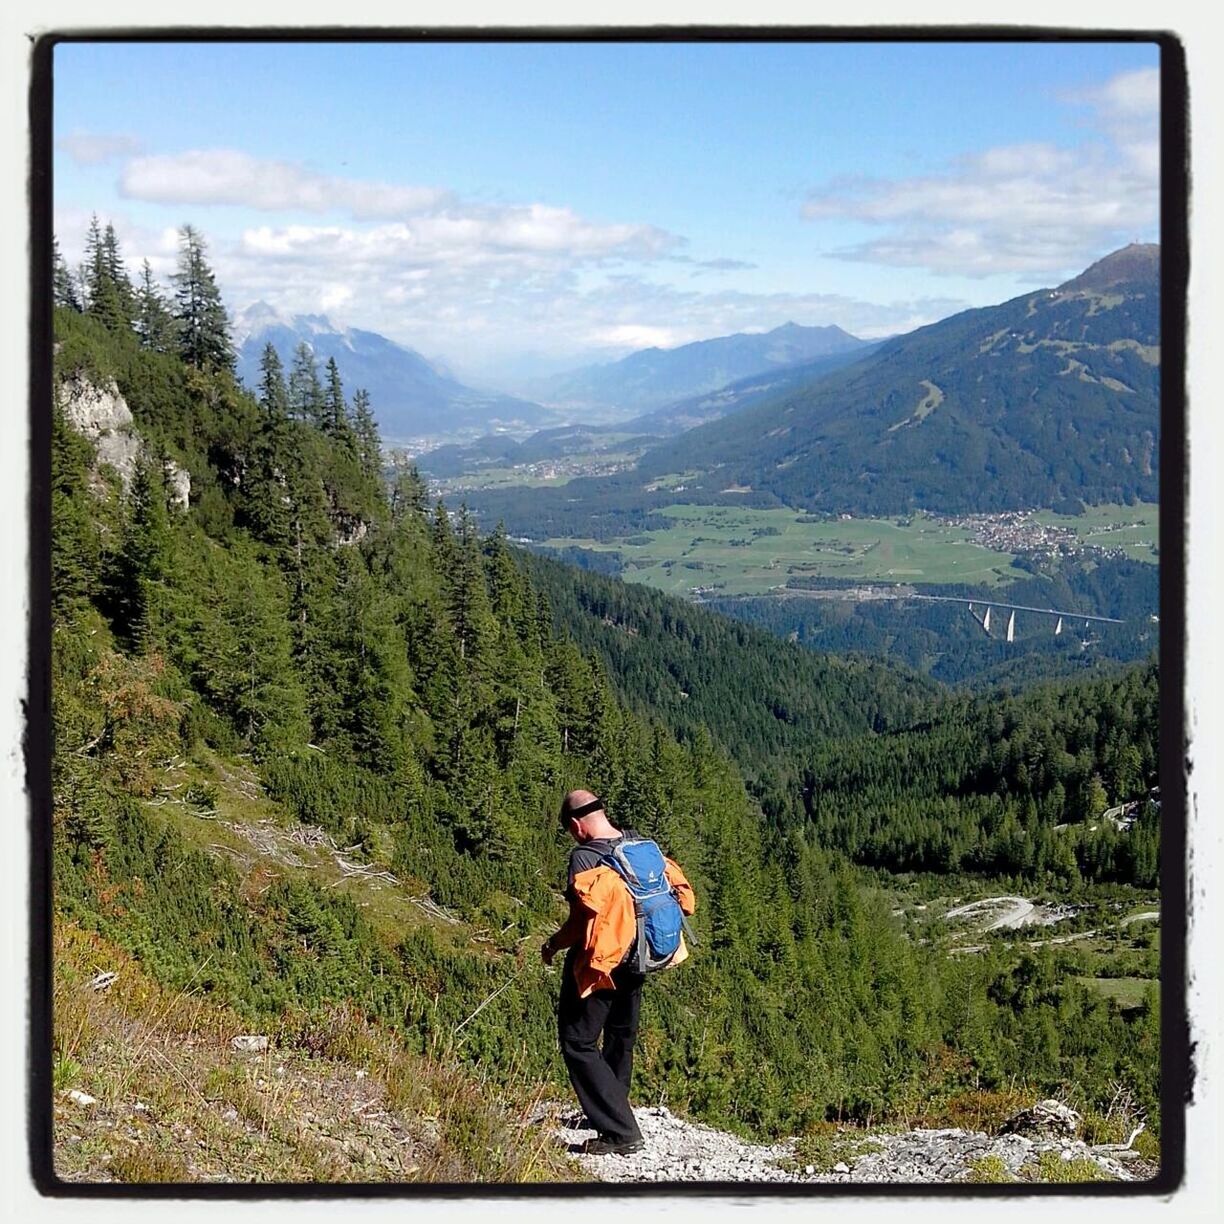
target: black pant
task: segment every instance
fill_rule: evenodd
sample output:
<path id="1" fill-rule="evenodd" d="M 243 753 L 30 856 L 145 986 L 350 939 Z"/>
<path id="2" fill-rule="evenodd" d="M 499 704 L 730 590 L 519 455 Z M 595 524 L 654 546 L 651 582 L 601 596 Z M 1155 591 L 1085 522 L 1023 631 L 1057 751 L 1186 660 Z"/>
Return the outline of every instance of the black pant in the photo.
<path id="1" fill-rule="evenodd" d="M 558 1008 L 558 1032 L 561 1051 L 576 1095 L 588 1118 L 601 1136 L 617 1142 L 641 1139 L 641 1134 L 629 1103 L 634 1045 L 638 1026 L 643 976 L 620 967 L 611 974 L 617 989 L 600 990 L 580 999 L 574 974 L 572 954 L 566 959 Z"/>

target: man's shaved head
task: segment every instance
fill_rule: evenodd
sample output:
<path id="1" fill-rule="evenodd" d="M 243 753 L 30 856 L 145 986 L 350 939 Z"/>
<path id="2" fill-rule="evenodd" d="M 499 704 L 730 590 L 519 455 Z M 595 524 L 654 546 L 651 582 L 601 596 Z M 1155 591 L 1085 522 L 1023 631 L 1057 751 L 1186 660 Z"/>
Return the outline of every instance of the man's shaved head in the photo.
<path id="1" fill-rule="evenodd" d="M 609 821 L 602 800 L 588 789 L 575 789 L 567 793 L 562 801 L 559 817 L 561 827 L 572 834 L 580 842 L 600 837 L 617 836 L 619 832 Z"/>
<path id="2" fill-rule="evenodd" d="M 591 813 L 602 810 L 602 801 L 591 791 L 584 789 L 575 789 L 567 793 L 562 802 L 560 816 L 562 823 L 566 823 L 570 818 L 580 818 L 578 810 L 595 803 L 600 806 L 590 808 Z"/>

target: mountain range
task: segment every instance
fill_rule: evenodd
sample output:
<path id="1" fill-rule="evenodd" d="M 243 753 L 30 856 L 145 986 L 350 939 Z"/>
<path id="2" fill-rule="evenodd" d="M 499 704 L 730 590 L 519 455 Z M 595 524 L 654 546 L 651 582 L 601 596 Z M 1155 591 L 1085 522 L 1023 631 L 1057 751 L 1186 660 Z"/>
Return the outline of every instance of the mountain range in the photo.
<path id="1" fill-rule="evenodd" d="M 795 364 L 762 370 L 713 390 L 674 401 L 623 423 L 618 428 L 664 438 L 729 415 L 813 381 L 838 369 L 863 360 L 884 342 L 870 342 Z"/>
<path id="2" fill-rule="evenodd" d="M 815 359 L 860 350 L 868 343 L 834 326 L 808 327 L 789 322 L 766 333 L 741 333 L 695 342 L 670 349 L 647 348 L 613 362 L 588 366 L 532 383 L 532 393 L 545 402 L 579 412 L 591 421 L 597 411 L 610 420 L 620 421 L 685 398 L 707 394 L 748 377 Z"/>
<path id="3" fill-rule="evenodd" d="M 287 370 L 299 343 L 309 344 L 321 368 L 329 358 L 335 358 L 347 393 L 359 388 L 367 389 L 384 441 L 391 442 L 421 435 L 445 435 L 497 426 L 517 428 L 520 432 L 555 421 L 555 414 L 533 402 L 494 391 L 473 388 L 458 381 L 442 364 L 430 361 L 416 351 L 373 332 L 337 325 L 323 315 L 283 316 L 266 303 L 258 301 L 236 315 L 234 332 L 240 378 L 250 387 L 258 385 L 260 360 L 266 344 L 273 344 Z"/>
<path id="4" fill-rule="evenodd" d="M 715 495 L 731 488 L 749 491 L 798 507 L 884 514 L 920 509 L 960 512 L 1084 502 L 1158 501 L 1160 402 L 1159 246 L 1134 244 L 1108 256 L 1063 285 L 1027 294 L 997 306 L 973 309 L 888 341 L 863 361 L 785 391 L 651 448 L 637 465 L 644 482 L 667 473 L 686 472 L 689 493 Z"/>

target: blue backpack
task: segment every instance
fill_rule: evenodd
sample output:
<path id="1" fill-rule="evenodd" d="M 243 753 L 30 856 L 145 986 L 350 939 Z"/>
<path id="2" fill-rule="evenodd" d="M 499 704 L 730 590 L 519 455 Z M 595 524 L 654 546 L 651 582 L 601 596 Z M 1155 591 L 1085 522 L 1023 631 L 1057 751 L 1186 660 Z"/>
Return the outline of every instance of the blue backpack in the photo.
<path id="1" fill-rule="evenodd" d="M 666 874 L 664 857 L 654 840 L 625 838 L 604 856 L 603 863 L 617 872 L 625 882 L 633 898 L 637 923 L 637 935 L 622 964 L 631 966 L 644 974 L 668 967 L 680 946 L 682 929 L 689 931 L 690 942 L 693 937 Z"/>

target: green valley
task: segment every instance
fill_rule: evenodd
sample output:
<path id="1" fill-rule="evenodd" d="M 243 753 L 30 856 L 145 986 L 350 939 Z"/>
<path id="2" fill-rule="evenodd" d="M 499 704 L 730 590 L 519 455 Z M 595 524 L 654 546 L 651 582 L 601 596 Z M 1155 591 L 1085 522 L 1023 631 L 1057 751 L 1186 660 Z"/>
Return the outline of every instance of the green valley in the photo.
<path id="1" fill-rule="evenodd" d="M 606 540 L 549 538 L 539 546 L 550 551 L 573 548 L 616 554 L 623 578 L 677 594 L 693 596 L 763 594 L 786 586 L 792 577 L 849 579 L 898 584 L 960 584 L 996 587 L 1018 578 L 1014 554 L 1001 543 L 989 548 L 991 515 L 969 523 L 919 513 L 895 520 L 799 514 L 787 509 L 730 508 L 726 506 L 670 505 L 653 512 L 668 525 Z M 1154 561 L 1157 519 L 1154 507 L 1101 506 L 1075 517 L 1043 511 L 1032 515 L 1030 549 L 1041 547 L 1044 526 L 1065 539 L 1069 552 L 1091 548 L 1123 550 L 1137 559 Z"/>

